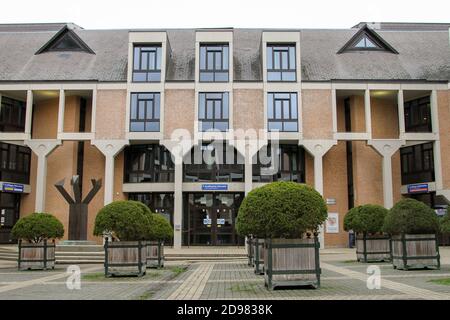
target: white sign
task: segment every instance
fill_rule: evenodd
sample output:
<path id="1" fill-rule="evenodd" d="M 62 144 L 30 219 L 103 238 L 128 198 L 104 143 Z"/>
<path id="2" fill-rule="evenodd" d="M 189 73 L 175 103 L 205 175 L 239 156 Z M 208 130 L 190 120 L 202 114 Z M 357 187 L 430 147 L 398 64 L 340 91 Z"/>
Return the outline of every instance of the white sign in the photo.
<path id="1" fill-rule="evenodd" d="M 217 224 L 220 225 L 224 225 L 225 223 L 225 219 L 217 219 Z"/>
<path id="2" fill-rule="evenodd" d="M 211 223 L 211 219 L 210 218 L 207 218 L 203 219 L 203 224 L 206 225 L 210 225 Z"/>
<path id="3" fill-rule="evenodd" d="M 336 205 L 336 199 L 334 198 L 327 198 L 326 200 L 326 204 L 329 205 Z"/>
<path id="4" fill-rule="evenodd" d="M 337 213 L 328 213 L 328 217 L 326 221 L 326 233 L 339 233 L 339 214 Z"/>

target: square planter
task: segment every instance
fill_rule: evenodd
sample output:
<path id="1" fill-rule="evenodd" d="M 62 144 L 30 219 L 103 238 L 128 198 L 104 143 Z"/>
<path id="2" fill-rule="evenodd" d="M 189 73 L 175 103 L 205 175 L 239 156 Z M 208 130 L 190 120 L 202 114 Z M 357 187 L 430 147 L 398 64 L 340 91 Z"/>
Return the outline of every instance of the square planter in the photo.
<path id="1" fill-rule="evenodd" d="M 250 236 L 248 236 L 246 241 L 247 247 L 247 253 L 248 261 L 248 265 L 251 266 L 253 265 L 253 258 L 254 260 L 253 253 L 253 238 Z"/>
<path id="2" fill-rule="evenodd" d="M 401 235 L 395 235 L 391 237 L 392 244 L 393 264 L 394 269 L 400 269 L 404 270 L 415 269 L 425 269 L 427 268 L 440 269 L 440 256 L 437 238 L 435 234 L 403 234 Z"/>
<path id="3" fill-rule="evenodd" d="M 356 238 L 356 249 L 357 261 L 366 263 L 368 262 L 387 261 L 392 261 L 392 254 L 390 237 L 387 235 L 369 235 L 365 234 L 358 234 Z"/>
<path id="4" fill-rule="evenodd" d="M 255 274 L 260 274 L 260 275 L 264 274 L 264 263 L 265 257 L 264 244 L 265 240 L 263 239 L 253 238 L 253 260 L 254 270 Z"/>
<path id="5" fill-rule="evenodd" d="M 105 252 L 105 277 L 116 276 L 143 276 L 146 272 L 146 246 L 144 241 L 125 241 L 109 242 L 107 239 L 104 246 Z"/>
<path id="6" fill-rule="evenodd" d="M 317 237 L 304 239 L 267 239 L 265 243 L 265 284 L 270 290 L 276 287 L 293 286 L 311 286 L 317 289 L 320 285 L 320 278 L 321 270 L 320 268 L 319 253 L 320 244 Z"/>
<path id="7" fill-rule="evenodd" d="M 147 241 L 146 244 L 146 260 L 147 268 L 163 268 L 164 266 L 164 242 L 162 241 Z"/>
<path id="8" fill-rule="evenodd" d="M 19 240 L 18 249 L 18 270 L 41 270 L 54 269 L 55 263 L 55 244 L 54 240 L 49 243 L 47 240 L 45 240 L 39 243 L 25 243 Z"/>

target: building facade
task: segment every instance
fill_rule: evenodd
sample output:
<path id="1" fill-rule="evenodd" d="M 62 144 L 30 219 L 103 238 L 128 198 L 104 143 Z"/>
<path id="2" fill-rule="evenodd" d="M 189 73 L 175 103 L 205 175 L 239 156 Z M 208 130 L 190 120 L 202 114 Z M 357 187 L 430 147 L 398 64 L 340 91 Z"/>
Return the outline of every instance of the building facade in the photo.
<path id="1" fill-rule="evenodd" d="M 101 243 L 102 239 L 92 235 L 96 213 L 105 205 L 115 200 L 130 199 L 142 201 L 153 210 L 167 217 L 174 227 L 174 246 L 211 245 L 238 245 L 243 243 L 234 228 L 239 205 L 247 192 L 265 183 L 282 180 L 310 184 L 327 200 L 329 219 L 319 234 L 324 247 L 342 247 L 348 245 L 348 235 L 343 229 L 343 219 L 350 207 L 368 203 L 379 204 L 389 208 L 402 197 L 414 197 L 437 209 L 445 207 L 450 198 L 450 56 L 448 24 L 361 24 L 348 30 L 188 29 L 150 30 L 85 30 L 73 24 L 0 25 L 0 130 L 1 152 L 0 175 L 1 242 L 11 242 L 10 230 L 19 217 L 35 212 L 50 212 L 63 222 L 68 240 L 69 205 L 54 185 L 65 178 L 67 189 L 74 174 L 79 176 L 82 198 L 91 190 L 91 179 L 102 179 L 102 188 L 88 205 L 87 239 Z"/>

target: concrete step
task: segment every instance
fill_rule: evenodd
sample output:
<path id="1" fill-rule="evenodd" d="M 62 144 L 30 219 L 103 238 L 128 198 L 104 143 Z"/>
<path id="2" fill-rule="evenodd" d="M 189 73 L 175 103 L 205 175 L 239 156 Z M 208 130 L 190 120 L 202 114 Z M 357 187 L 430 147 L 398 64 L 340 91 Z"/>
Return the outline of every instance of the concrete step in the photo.
<path id="1" fill-rule="evenodd" d="M 103 252 L 105 248 L 101 245 L 63 245 L 60 244 L 56 245 L 56 252 Z"/>
<path id="2" fill-rule="evenodd" d="M 104 257 L 104 252 L 81 252 L 63 251 L 56 251 L 55 256 L 57 257 L 61 257 L 65 256 L 70 257 Z"/>

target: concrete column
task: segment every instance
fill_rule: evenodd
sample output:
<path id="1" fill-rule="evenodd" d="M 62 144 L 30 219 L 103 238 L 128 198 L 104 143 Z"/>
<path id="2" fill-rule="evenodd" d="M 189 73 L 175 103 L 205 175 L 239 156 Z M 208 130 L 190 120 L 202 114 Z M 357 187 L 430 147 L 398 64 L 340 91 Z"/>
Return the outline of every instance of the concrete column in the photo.
<path id="1" fill-rule="evenodd" d="M 383 192 L 384 207 L 388 209 L 392 208 L 393 204 L 393 190 L 392 167 L 392 156 L 401 146 L 405 144 L 405 140 L 369 140 L 368 143 L 375 150 L 383 157 L 382 164 L 382 170 Z"/>
<path id="2" fill-rule="evenodd" d="M 371 109 L 370 94 L 370 90 L 366 89 L 365 92 L 364 98 L 365 104 L 365 124 L 366 130 L 365 130 L 369 135 L 369 137 L 372 137 L 371 117 Z"/>
<path id="3" fill-rule="evenodd" d="M 399 135 L 401 139 L 402 139 L 405 133 L 405 128 L 404 109 L 404 100 L 403 91 L 401 88 L 398 92 L 397 98 L 398 110 L 399 130 Z"/>
<path id="4" fill-rule="evenodd" d="M 57 128 L 58 130 L 58 134 L 63 133 L 64 131 L 64 123 L 65 103 L 65 94 L 63 89 L 61 89 L 59 93 L 59 99 L 58 118 L 58 124 Z"/>
<path id="5" fill-rule="evenodd" d="M 303 145 L 308 152 L 314 157 L 314 186 L 317 191 L 323 196 L 324 187 L 323 186 L 323 157 L 331 148 L 333 146 L 337 144 L 337 140 L 302 140 L 299 144 Z M 321 248 L 325 248 L 325 240 L 324 236 L 323 225 L 319 227 L 319 239 Z"/>
<path id="6" fill-rule="evenodd" d="M 101 151 L 105 157 L 105 183 L 104 202 L 104 206 L 112 202 L 114 197 L 114 159 L 117 154 L 128 144 L 128 140 L 92 140 L 91 144 L 96 146 L 99 151 Z"/>
<path id="7" fill-rule="evenodd" d="M 36 186 L 35 195 L 36 193 L 35 206 L 35 212 L 44 212 L 45 210 L 46 179 L 47 175 L 47 158 L 56 147 L 61 144 L 61 140 L 51 140 L 43 139 L 41 140 L 25 140 L 24 143 L 35 153 L 38 158 L 37 169 Z"/>
<path id="8" fill-rule="evenodd" d="M 32 117 L 33 105 L 33 94 L 32 90 L 27 90 L 26 110 L 25 123 L 25 132 L 31 140 Z"/>

